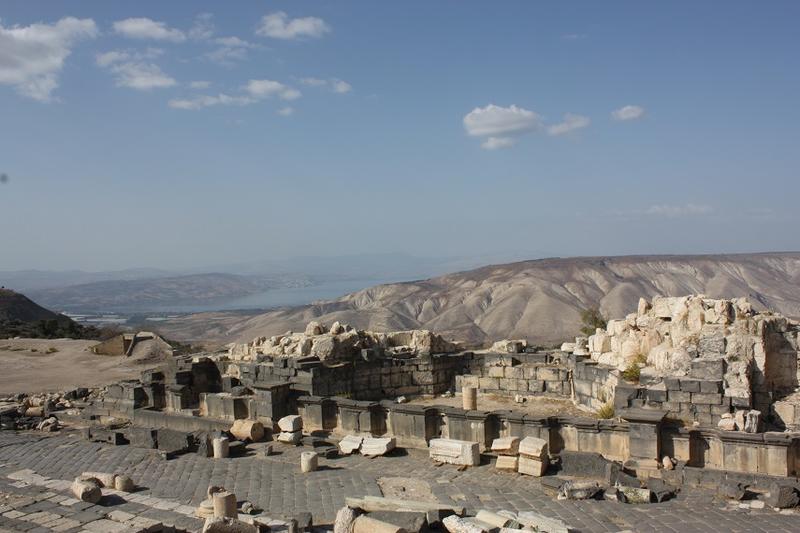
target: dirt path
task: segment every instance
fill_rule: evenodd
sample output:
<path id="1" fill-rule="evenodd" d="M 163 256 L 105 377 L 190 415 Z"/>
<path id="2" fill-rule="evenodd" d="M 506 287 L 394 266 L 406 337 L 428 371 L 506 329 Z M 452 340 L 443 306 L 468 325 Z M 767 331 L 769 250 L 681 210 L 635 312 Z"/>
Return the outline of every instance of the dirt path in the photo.
<path id="1" fill-rule="evenodd" d="M 50 340 L 44 339 L 14 339 L 12 340 L 0 340 L 0 394 L 24 392 L 29 393 L 65 390 L 81 386 L 88 387 L 106 385 L 118 380 L 138 377 L 145 366 L 128 364 L 124 357 L 103 356 L 92 353 L 89 349 L 96 341 L 61 339 Z"/>

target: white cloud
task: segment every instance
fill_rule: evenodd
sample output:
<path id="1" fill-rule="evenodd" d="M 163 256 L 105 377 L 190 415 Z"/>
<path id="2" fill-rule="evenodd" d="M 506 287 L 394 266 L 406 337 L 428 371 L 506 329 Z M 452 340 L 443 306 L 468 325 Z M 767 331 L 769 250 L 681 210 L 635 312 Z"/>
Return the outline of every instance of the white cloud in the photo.
<path id="1" fill-rule="evenodd" d="M 278 110 L 277 113 L 278 114 L 282 116 L 289 116 L 293 114 L 294 113 L 294 109 L 290 106 L 286 106 Z"/>
<path id="2" fill-rule="evenodd" d="M 193 89 L 205 89 L 210 87 L 211 86 L 211 82 L 207 81 L 193 81 L 189 83 L 189 87 Z"/>
<path id="3" fill-rule="evenodd" d="M 506 136 L 512 134 L 520 134 L 538 128 L 540 124 L 540 116 L 533 112 L 513 105 L 506 107 L 490 104 L 483 108 L 476 108 L 463 117 L 463 125 L 468 134 L 472 136 Z"/>
<path id="4" fill-rule="evenodd" d="M 215 38 L 212 42 L 220 46 L 205 56 L 215 62 L 224 65 L 229 65 L 235 62 L 246 58 L 248 49 L 257 47 L 256 45 L 234 36 Z"/>
<path id="5" fill-rule="evenodd" d="M 213 15 L 210 13 L 201 13 L 195 17 L 194 23 L 187 34 L 191 39 L 200 40 L 205 40 L 209 39 L 214 35 L 215 29 L 213 22 Z"/>
<path id="6" fill-rule="evenodd" d="M 516 139 L 509 137 L 488 137 L 481 145 L 482 148 L 489 150 L 494 150 L 511 147 L 516 143 Z"/>
<path id="7" fill-rule="evenodd" d="M 192 98 L 184 99 L 175 99 L 169 100 L 168 105 L 173 108 L 188 110 L 194 110 L 221 105 L 235 105 L 240 106 L 247 105 L 257 102 L 252 98 L 244 96 L 233 96 L 223 93 L 216 95 L 203 95 Z"/>
<path id="8" fill-rule="evenodd" d="M 96 55 L 96 62 L 99 66 L 107 69 L 114 74 L 116 86 L 142 90 L 171 87 L 177 85 L 176 80 L 163 72 L 159 66 L 147 60 L 161 55 L 162 49 L 149 48 L 145 52 L 125 51 L 116 50 Z"/>
<path id="9" fill-rule="evenodd" d="M 342 80 L 337 79 L 333 79 L 331 82 L 332 90 L 336 93 L 342 94 L 352 91 L 352 86 L 348 83 Z"/>
<path id="10" fill-rule="evenodd" d="M 299 98 L 301 95 L 300 91 L 287 86 L 279 82 L 271 80 L 250 80 L 245 87 L 245 91 L 255 98 L 268 98 L 275 96 L 285 100 L 293 100 Z"/>
<path id="11" fill-rule="evenodd" d="M 155 21 L 151 19 L 143 17 L 137 18 L 130 18 L 114 22 L 113 27 L 116 32 L 126 37 L 137 39 L 146 39 L 176 42 L 182 42 L 186 40 L 186 35 L 180 30 L 168 27 L 164 22 Z"/>
<path id="12" fill-rule="evenodd" d="M 705 215 L 713 212 L 713 208 L 710 205 L 689 203 L 684 205 L 669 205 L 665 204 L 653 205 L 646 209 L 644 213 L 648 215 L 659 216 L 674 217 L 698 215 Z"/>
<path id="13" fill-rule="evenodd" d="M 307 86 L 318 87 L 325 87 L 338 94 L 344 94 L 350 92 L 352 89 L 352 85 L 345 81 L 337 78 L 323 79 L 310 77 L 300 79 L 300 83 Z"/>
<path id="14" fill-rule="evenodd" d="M 622 121 L 635 120 L 640 118 L 644 116 L 645 110 L 643 107 L 635 105 L 627 105 L 613 111 L 612 116 L 615 120 Z"/>
<path id="15" fill-rule="evenodd" d="M 215 95 L 200 95 L 189 98 L 172 99 L 167 103 L 172 108 L 188 110 L 196 110 L 216 106 L 243 106 L 257 103 L 262 100 L 274 97 L 289 101 L 300 97 L 301 93 L 295 89 L 277 81 L 269 80 L 251 80 L 241 88 L 242 94 L 234 95 L 223 93 Z M 284 107 L 283 110 L 289 109 L 290 111 L 282 113 L 277 111 L 281 114 L 291 114 L 294 110 L 290 107 Z"/>
<path id="16" fill-rule="evenodd" d="M 91 19 L 79 19 L 72 17 L 66 17 L 53 24 L 38 23 L 27 26 L 13 26 L 5 29 L 0 23 L 0 84 L 13 86 L 22 95 L 44 102 L 51 100 L 51 94 L 58 86 L 58 76 L 63 68 L 66 59 L 77 41 L 96 37 L 98 32 L 95 22 Z"/>
<path id="17" fill-rule="evenodd" d="M 306 37 L 315 38 L 319 38 L 331 31 L 330 27 L 321 19 L 316 17 L 309 17 L 290 19 L 285 12 L 280 11 L 263 16 L 260 25 L 256 31 L 256 35 L 280 39 L 294 39 Z"/>
<path id="18" fill-rule="evenodd" d="M 587 127 L 590 123 L 590 119 L 588 117 L 576 114 L 566 113 L 563 118 L 562 122 L 552 125 L 547 128 L 548 135 L 553 136 L 558 136 Z"/>
<path id="19" fill-rule="evenodd" d="M 115 75 L 115 82 L 118 87 L 126 87 L 139 90 L 149 90 L 157 88 L 163 88 L 175 86 L 177 84 L 176 80 L 166 74 L 156 65 L 152 63 L 132 62 L 124 62 L 110 67 L 110 69 Z"/>

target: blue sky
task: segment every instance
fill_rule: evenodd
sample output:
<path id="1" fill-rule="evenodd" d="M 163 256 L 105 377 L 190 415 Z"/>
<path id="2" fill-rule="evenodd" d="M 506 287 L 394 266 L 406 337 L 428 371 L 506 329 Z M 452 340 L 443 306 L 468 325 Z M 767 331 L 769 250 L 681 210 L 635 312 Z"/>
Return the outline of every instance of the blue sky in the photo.
<path id="1" fill-rule="evenodd" d="M 798 231 L 800 108 L 800 38 L 796 29 L 800 5 L 795 2 L 271 2 L 117 2 L 95 1 L 47 2 L 6 0 L 0 7 L 0 168 L 9 178 L 0 185 L 0 269 L 111 269 L 143 266 L 181 268 L 293 256 L 404 252 L 424 256 L 504 254 L 590 255 L 800 250 Z"/>

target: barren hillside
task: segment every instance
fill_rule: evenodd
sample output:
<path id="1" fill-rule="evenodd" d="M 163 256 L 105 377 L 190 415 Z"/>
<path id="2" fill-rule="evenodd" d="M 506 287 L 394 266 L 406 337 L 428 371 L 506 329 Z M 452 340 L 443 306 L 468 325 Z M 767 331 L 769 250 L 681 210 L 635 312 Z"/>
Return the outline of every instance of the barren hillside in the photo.
<path id="1" fill-rule="evenodd" d="M 439 331 L 459 340 L 482 342 L 504 338 L 524 338 L 541 343 L 557 342 L 574 336 L 579 327 L 579 314 L 582 309 L 598 305 L 607 317 L 620 317 L 634 310 L 640 296 L 704 293 L 713 297 L 747 296 L 759 307 L 772 309 L 791 316 L 800 316 L 800 252 L 753 254 L 688 256 L 640 256 L 549 259 L 490 266 L 421 281 L 376 286 L 330 301 L 264 313 L 232 324 L 218 339 L 247 341 L 257 336 L 300 330 L 312 319 L 329 323 L 339 320 L 364 329 L 387 330 L 423 328 Z"/>

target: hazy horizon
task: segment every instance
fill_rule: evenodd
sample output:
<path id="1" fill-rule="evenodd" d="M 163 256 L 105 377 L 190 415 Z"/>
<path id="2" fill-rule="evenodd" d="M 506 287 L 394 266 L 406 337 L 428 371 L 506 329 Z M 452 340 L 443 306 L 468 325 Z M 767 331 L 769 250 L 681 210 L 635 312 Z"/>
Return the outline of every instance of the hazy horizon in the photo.
<path id="1" fill-rule="evenodd" d="M 797 19 L 800 3 L 785 1 L 766 4 L 686 1 L 666 4 L 569 2 L 549 3 L 403 2 L 238 2 L 233 9 L 210 1 L 111 3 L 94 0 L 65 3 L 11 0 L 0 6 L 0 171 L 1 271 L 34 269 L 100 272 L 133 268 L 197 271 L 208 266 L 395 253 L 430 259 L 526 258 L 617 255 L 735 253 L 800 249 L 797 213 L 800 123 Z"/>

